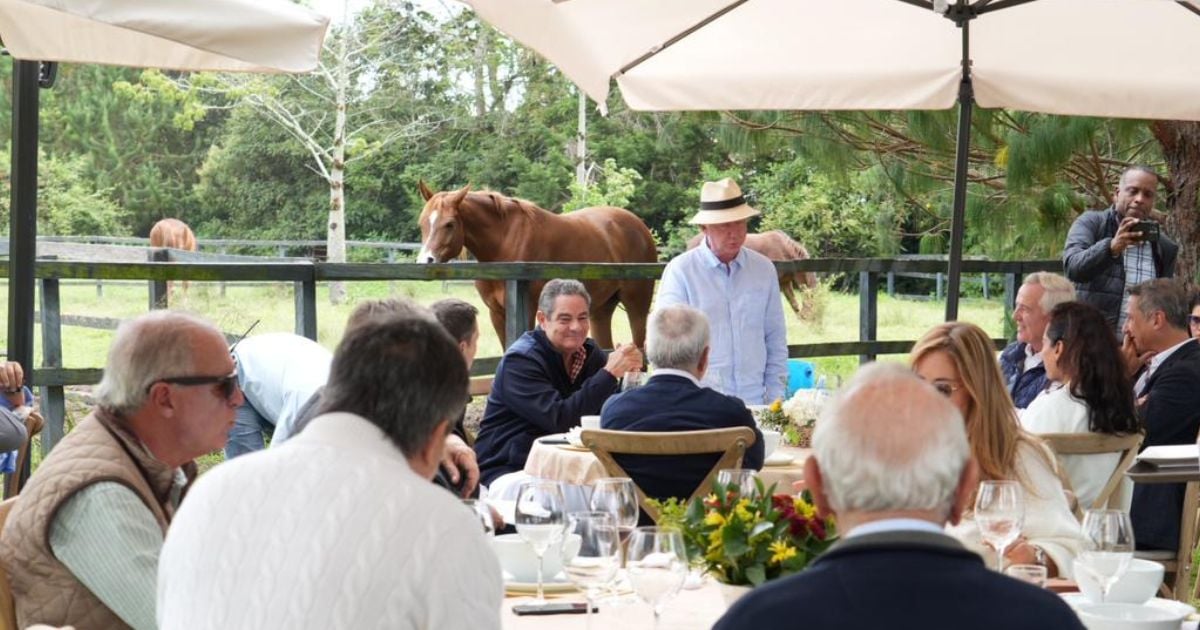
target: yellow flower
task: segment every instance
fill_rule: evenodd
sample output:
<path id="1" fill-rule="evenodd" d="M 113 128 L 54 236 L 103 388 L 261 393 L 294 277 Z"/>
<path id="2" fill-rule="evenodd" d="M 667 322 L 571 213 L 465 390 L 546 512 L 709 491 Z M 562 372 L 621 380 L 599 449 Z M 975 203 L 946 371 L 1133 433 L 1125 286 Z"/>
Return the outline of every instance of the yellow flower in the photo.
<path id="1" fill-rule="evenodd" d="M 737 503 L 734 509 L 734 515 L 740 520 L 747 523 L 752 521 L 754 517 L 749 510 L 748 507 L 750 503 L 749 499 L 741 498 Z"/>
<path id="2" fill-rule="evenodd" d="M 779 564 L 797 555 L 797 550 L 788 543 L 784 541 L 775 541 L 768 546 L 773 555 L 770 559 L 770 563 L 775 564 Z"/>
<path id="3" fill-rule="evenodd" d="M 778 413 L 782 411 L 782 400 L 777 398 L 770 404 L 769 411 L 773 413 Z"/>
<path id="4" fill-rule="evenodd" d="M 814 518 L 816 514 L 816 510 L 813 505 L 802 499 L 797 498 L 794 502 L 794 509 L 796 513 L 808 519 Z"/>
<path id="5" fill-rule="evenodd" d="M 726 518 L 722 514 L 714 510 L 706 513 L 704 519 L 704 523 L 707 525 L 719 527 L 726 523 Z"/>

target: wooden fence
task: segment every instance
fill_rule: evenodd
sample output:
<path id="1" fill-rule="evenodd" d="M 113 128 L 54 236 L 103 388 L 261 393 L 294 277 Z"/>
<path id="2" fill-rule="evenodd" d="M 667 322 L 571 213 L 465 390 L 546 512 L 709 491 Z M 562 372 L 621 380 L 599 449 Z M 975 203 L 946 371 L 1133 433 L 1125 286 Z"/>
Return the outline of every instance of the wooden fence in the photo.
<path id="1" fill-rule="evenodd" d="M 35 274 L 40 284 L 40 313 L 42 344 L 42 365 L 32 370 L 31 383 L 41 389 L 42 406 L 47 422 L 42 441 L 42 450 L 47 453 L 63 435 L 65 415 L 64 386 L 99 383 L 101 369 L 65 369 L 62 365 L 62 325 L 69 322 L 62 314 L 60 283 L 64 280 L 149 280 L 149 308 L 160 308 L 165 302 L 168 280 L 293 283 L 295 300 L 295 333 L 315 339 L 317 331 L 316 313 L 317 283 L 335 281 L 419 280 L 426 281 L 490 279 L 506 282 L 507 339 L 514 340 L 525 331 L 532 307 L 527 298 L 528 286 L 534 281 L 560 277 L 583 279 L 659 279 L 666 264 L 508 263 L 445 264 L 336 264 L 305 261 L 279 262 L 104 262 L 37 261 Z M 812 259 L 775 263 L 780 270 L 857 274 L 859 289 L 859 340 L 789 345 L 790 358 L 858 355 L 861 361 L 871 361 L 876 355 L 906 353 L 915 341 L 877 341 L 877 310 L 880 279 L 888 274 L 935 274 L 945 269 L 945 261 L 927 259 Z M 1060 271 L 1061 263 L 1056 260 L 1012 261 L 967 260 L 963 264 L 964 274 L 997 274 L 1005 276 L 1005 311 L 1010 313 L 1021 278 L 1035 271 Z M 476 375 L 493 373 L 500 357 L 478 358 L 472 370 Z M 154 250 L 152 258 L 169 261 L 172 250 Z M 8 261 L 0 261 L 0 276 L 8 277 Z"/>

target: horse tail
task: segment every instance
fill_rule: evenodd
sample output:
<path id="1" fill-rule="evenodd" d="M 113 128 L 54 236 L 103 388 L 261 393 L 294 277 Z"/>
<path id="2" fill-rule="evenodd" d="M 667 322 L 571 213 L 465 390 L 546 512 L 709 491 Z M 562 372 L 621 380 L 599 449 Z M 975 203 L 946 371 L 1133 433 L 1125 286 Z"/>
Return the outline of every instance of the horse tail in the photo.
<path id="1" fill-rule="evenodd" d="M 784 247 L 788 251 L 789 258 L 805 260 L 811 257 L 805 246 L 791 238 L 788 234 L 780 230 L 776 230 L 779 234 Z M 817 284 L 816 277 L 814 272 L 795 272 L 794 277 L 797 285 L 811 288 L 815 288 Z"/>

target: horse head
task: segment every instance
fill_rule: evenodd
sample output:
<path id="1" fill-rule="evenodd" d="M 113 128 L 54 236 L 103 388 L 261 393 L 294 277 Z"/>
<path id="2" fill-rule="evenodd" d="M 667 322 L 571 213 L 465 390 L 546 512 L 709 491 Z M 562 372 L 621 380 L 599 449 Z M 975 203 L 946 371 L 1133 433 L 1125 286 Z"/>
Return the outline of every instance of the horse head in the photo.
<path id="1" fill-rule="evenodd" d="M 422 263 L 446 262 L 460 256 L 464 243 L 464 231 L 459 208 L 469 191 L 469 185 L 456 191 L 433 193 L 422 180 L 419 184 L 420 192 L 426 201 L 418 220 L 422 235 L 421 239 L 422 247 L 417 256 L 417 262 Z"/>

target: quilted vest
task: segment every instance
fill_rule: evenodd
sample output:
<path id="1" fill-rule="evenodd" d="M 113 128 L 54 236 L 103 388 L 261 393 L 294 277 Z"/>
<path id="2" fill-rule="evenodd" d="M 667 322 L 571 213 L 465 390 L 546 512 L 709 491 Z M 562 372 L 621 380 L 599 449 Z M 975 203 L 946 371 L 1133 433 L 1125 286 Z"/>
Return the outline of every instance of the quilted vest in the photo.
<path id="1" fill-rule="evenodd" d="M 126 624 L 97 598 L 54 556 L 49 543 L 50 526 L 58 509 L 75 493 L 96 482 L 109 481 L 125 485 L 140 497 L 165 532 L 174 510 L 168 497 L 175 476 L 173 470 L 153 457 L 132 432 L 125 428 L 120 420 L 97 409 L 86 418 L 57 445 L 31 478 L 15 504 L 0 537 L 0 560 L 10 575 L 19 628 L 36 623 L 89 629 L 128 628 Z"/>

